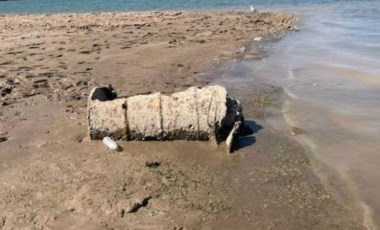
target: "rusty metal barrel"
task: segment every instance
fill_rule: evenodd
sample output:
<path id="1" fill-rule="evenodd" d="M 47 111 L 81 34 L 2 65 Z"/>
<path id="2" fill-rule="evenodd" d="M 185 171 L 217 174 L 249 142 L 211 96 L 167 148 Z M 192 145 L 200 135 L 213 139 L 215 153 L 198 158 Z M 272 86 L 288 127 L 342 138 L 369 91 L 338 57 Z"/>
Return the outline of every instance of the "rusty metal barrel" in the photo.
<path id="1" fill-rule="evenodd" d="M 232 129 L 234 122 L 227 119 L 235 119 L 234 115 L 229 114 L 227 91 L 224 87 L 218 86 L 208 86 L 203 88 L 192 87 L 184 91 L 174 93 L 170 95 L 164 95 L 160 93 L 155 93 L 147 95 L 139 95 L 122 98 L 116 98 L 116 93 L 113 92 L 111 88 L 103 87 L 94 88 L 91 92 L 88 101 L 88 131 L 91 139 L 101 139 L 106 136 L 121 140 L 209 140 L 218 136 L 217 131 L 225 124 L 230 123 Z M 232 114 L 237 114 L 234 110 Z"/>

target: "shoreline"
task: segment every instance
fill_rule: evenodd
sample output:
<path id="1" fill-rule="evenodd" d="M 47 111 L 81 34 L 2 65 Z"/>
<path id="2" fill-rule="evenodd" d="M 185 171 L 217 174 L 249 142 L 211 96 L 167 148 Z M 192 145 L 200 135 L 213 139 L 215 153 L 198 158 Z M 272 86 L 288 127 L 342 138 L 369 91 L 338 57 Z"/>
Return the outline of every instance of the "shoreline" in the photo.
<path id="1" fill-rule="evenodd" d="M 119 156 L 99 147 L 101 142 L 91 142 L 86 139 L 85 114 L 88 91 L 96 84 L 113 84 L 123 96 L 159 91 L 169 93 L 190 87 L 208 85 L 212 80 L 196 76 L 214 67 L 223 66 L 231 59 L 260 58 L 261 53 L 246 46 L 255 37 L 269 37 L 274 32 L 283 32 L 289 29 L 294 16 L 277 13 L 217 12 L 171 12 L 105 13 L 101 19 L 95 17 L 97 13 L 83 14 L 16 15 L 0 17 L 0 55 L 0 79 L 4 87 L 12 86 L 12 91 L 1 98 L 1 132 L 8 139 L 0 144 L 3 150 L 0 180 L 5 188 L 1 190 L 0 215 L 0 227 L 40 227 L 65 228 L 69 222 L 73 228 L 100 229 L 143 226 L 160 228 L 195 229 L 199 226 L 212 226 L 223 218 L 230 221 L 225 227 L 237 220 L 250 226 L 268 227 L 279 227 L 287 220 L 295 230 L 316 225 L 321 229 L 337 222 L 342 223 L 341 229 L 357 229 L 358 223 L 350 218 L 351 213 L 337 202 L 338 210 L 327 202 L 336 204 L 334 198 L 318 199 L 327 194 L 302 183 L 310 183 L 297 172 L 307 172 L 313 182 L 323 187 L 310 173 L 309 163 L 299 148 L 276 134 L 269 127 L 255 135 L 258 143 L 242 149 L 239 155 L 225 156 L 223 145 L 215 149 L 206 143 L 190 142 L 126 142 L 120 143 L 125 150 Z M 253 205 L 242 213 L 233 201 L 252 199 L 248 189 L 242 190 L 243 196 L 236 196 L 243 182 L 234 184 L 232 172 L 244 178 L 250 166 L 240 167 L 245 158 L 267 165 L 252 174 L 258 190 L 269 188 L 278 189 L 284 194 L 271 191 L 270 195 L 256 194 L 263 200 L 252 198 Z M 267 85 L 256 87 L 257 94 L 242 98 L 250 119 L 260 122 L 279 90 Z M 295 204 L 302 204 L 304 197 L 308 203 L 305 207 L 288 206 L 298 214 L 296 219 L 288 219 L 289 210 L 281 202 L 296 196 Z M 151 196 L 148 206 L 134 215 L 124 215 L 129 207 Z M 287 194 L 286 187 L 292 183 L 300 183 L 301 187 Z M 147 162 L 160 162 L 158 170 L 145 167 Z M 257 204 L 265 215 L 261 216 L 253 213 Z M 304 211 L 309 211 L 322 217 L 305 216 Z M 286 148 L 284 155 L 275 155 L 282 148 Z M 273 199 L 279 202 L 271 206 L 267 199 Z M 242 45 L 248 49 L 243 52 L 238 52 Z M 282 143 L 279 147 L 271 148 L 276 142 Z M 27 215 L 26 220 L 21 221 L 22 214 Z M 281 173 L 290 173 L 295 179 Z M 296 157 L 292 156 L 293 149 Z"/>
<path id="2" fill-rule="evenodd" d="M 245 117 L 255 122 L 254 127 L 259 126 L 258 131 L 254 134 L 253 147 L 247 147 L 240 150 L 239 155 L 245 158 L 239 165 L 243 169 L 236 169 L 232 175 L 236 173 L 240 177 L 244 178 L 253 173 L 260 174 L 256 171 L 263 170 L 267 173 L 261 175 L 264 179 L 255 178 L 253 183 L 250 177 L 241 182 L 243 191 L 236 189 L 236 193 L 242 193 L 251 194 L 254 198 L 247 196 L 238 205 L 240 209 L 252 200 L 257 205 L 261 203 L 265 208 L 268 202 L 275 206 L 277 202 L 286 204 L 289 209 L 294 205 L 286 202 L 298 202 L 293 196 L 301 197 L 300 208 L 304 205 L 311 205 L 313 210 L 304 211 L 310 213 L 302 216 L 298 222 L 315 223 L 314 229 L 325 229 L 330 228 L 329 221 L 334 222 L 337 229 L 373 229 L 374 225 L 369 212 L 363 204 L 351 186 L 332 168 L 316 157 L 310 147 L 301 142 L 291 133 L 291 125 L 286 123 L 282 109 L 287 96 L 283 88 L 276 86 L 254 77 L 250 78 L 244 74 L 245 70 L 239 68 L 236 69 L 212 72 L 207 75 L 214 79 L 214 83 L 225 85 L 233 97 L 239 98 L 244 106 Z M 251 188 L 263 189 L 259 186 L 272 187 L 268 192 L 279 200 L 273 201 L 262 201 L 262 194 L 254 194 Z M 280 179 L 285 181 L 289 180 L 286 189 L 298 191 L 289 196 L 288 191 L 283 191 L 282 195 L 272 191 L 282 190 L 281 186 L 272 182 Z M 287 225 L 289 220 L 278 219 L 273 220 L 275 226 L 292 229 L 303 229 L 298 226 Z M 242 218 L 232 225 L 227 221 L 215 224 L 216 228 L 226 225 L 231 228 L 246 220 Z M 260 155 L 263 151 L 270 162 L 265 162 L 257 156 L 250 156 L 256 154 Z M 311 219 L 309 215 L 324 216 L 324 221 Z M 227 72 L 226 76 L 221 79 L 212 77 L 222 72 Z M 234 77 L 244 81 L 239 84 L 232 84 Z M 244 83 L 247 79 L 255 80 L 255 84 Z M 256 207 L 259 211 L 253 212 L 256 214 L 266 210 Z M 268 151 L 269 146 L 274 146 L 272 150 Z M 320 212 L 320 214 L 310 214 L 313 212 Z M 259 230 L 265 226 L 258 225 Z M 241 225 L 243 229 L 247 225 Z M 268 171 L 269 167 L 273 172 Z M 246 143 L 247 139 L 242 141 Z M 256 160 L 260 162 L 255 164 Z M 280 171 L 280 175 L 276 174 Z"/>

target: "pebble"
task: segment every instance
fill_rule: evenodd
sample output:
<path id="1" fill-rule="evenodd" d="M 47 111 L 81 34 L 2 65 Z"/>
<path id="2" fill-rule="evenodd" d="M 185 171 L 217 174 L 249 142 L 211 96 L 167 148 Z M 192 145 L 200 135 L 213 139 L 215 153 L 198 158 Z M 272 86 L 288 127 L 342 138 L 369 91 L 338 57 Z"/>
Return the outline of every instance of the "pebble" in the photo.
<path id="1" fill-rule="evenodd" d="M 291 134 L 294 135 L 294 136 L 302 133 L 302 130 L 300 128 L 296 127 L 291 127 Z"/>
<path id="2" fill-rule="evenodd" d="M 5 137 L 0 137 L 0 143 L 3 142 L 7 141 L 8 139 L 8 138 L 4 136 Z"/>
<path id="3" fill-rule="evenodd" d="M 294 26 L 290 27 L 290 30 L 293 31 L 300 31 L 300 27 L 299 29 L 297 26 Z"/>
<path id="4" fill-rule="evenodd" d="M 243 53 L 246 52 L 246 47 L 242 47 L 239 49 L 239 53 Z"/>
<path id="5" fill-rule="evenodd" d="M 108 136 L 103 138 L 103 142 L 107 147 L 113 151 L 118 151 L 119 149 L 119 147 L 117 143 L 109 137 Z"/>

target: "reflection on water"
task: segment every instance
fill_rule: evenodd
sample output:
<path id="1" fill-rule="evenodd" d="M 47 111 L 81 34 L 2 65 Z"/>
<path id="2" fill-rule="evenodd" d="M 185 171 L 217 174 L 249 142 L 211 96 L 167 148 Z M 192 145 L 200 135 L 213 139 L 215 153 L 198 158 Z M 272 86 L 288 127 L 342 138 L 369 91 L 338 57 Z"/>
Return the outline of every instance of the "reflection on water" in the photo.
<path id="1" fill-rule="evenodd" d="M 365 3 L 361 4 L 333 4 L 314 8 L 306 7 L 297 10 L 305 16 L 302 22 L 302 32 L 291 34 L 282 41 L 268 47 L 269 57 L 259 61 L 249 62 L 236 65 L 229 73 L 229 77 L 222 80 L 233 88 L 248 87 L 259 82 L 270 83 L 284 88 L 287 98 L 281 110 L 288 127 L 279 126 L 275 119 L 267 120 L 277 129 L 288 129 L 293 126 L 302 128 L 304 133 L 295 137 L 301 142 L 308 146 L 313 152 L 316 158 L 326 163 L 338 172 L 351 186 L 366 207 L 376 225 L 380 226 L 380 172 L 379 168 L 380 162 L 380 12 L 380 2 Z"/>

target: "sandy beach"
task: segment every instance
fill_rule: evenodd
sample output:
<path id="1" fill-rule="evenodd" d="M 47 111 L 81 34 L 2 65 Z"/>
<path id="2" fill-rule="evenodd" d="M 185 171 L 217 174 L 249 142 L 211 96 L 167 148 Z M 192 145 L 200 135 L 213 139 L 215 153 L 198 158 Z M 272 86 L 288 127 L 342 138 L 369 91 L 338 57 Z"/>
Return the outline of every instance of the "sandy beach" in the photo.
<path id="1" fill-rule="evenodd" d="M 203 77 L 200 73 L 224 68 L 227 62 L 261 58 L 265 53 L 250 45 L 256 37 L 262 37 L 265 42 L 279 39 L 294 27 L 295 16 L 278 13 L 226 12 L 134 12 L 128 13 L 105 13 L 26 15 L 0 15 L 0 229 L 241 229 L 365 229 L 362 213 L 349 194 L 344 195 L 322 182 L 314 173 L 306 150 L 294 140 L 267 127 L 264 120 L 268 110 L 278 109 L 283 93 L 282 89 L 266 84 L 257 84 L 247 98 L 241 98 L 248 119 L 256 132 L 248 144 L 254 147 L 247 152 L 245 148 L 233 155 L 226 154 L 223 144 L 217 147 L 205 142 L 119 142 L 124 151 L 117 153 L 110 151 L 99 141 L 90 141 L 87 136 L 86 115 L 87 96 L 92 88 L 99 85 L 113 85 L 122 97 L 159 91 L 167 94 L 194 86 L 203 86 L 214 83 L 214 78 Z"/>

